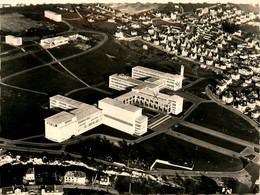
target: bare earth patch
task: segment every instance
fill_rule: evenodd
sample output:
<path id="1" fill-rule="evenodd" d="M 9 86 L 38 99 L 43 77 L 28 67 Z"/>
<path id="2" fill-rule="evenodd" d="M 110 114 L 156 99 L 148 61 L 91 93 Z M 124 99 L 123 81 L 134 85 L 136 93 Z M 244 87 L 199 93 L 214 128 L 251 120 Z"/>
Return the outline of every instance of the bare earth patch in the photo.
<path id="1" fill-rule="evenodd" d="M 2 31 L 13 32 L 20 32 L 34 27 L 38 27 L 39 25 L 40 24 L 36 21 L 30 20 L 32 19 L 27 18 L 23 15 L 18 13 L 13 13 L 9 14 L 5 14 L 1 15 L 0 20 L 0 26 Z"/>
<path id="2" fill-rule="evenodd" d="M 157 7 L 157 5 L 153 4 L 144 4 L 136 3 L 132 4 L 125 3 L 121 4 L 110 4 L 110 7 L 114 9 L 117 9 L 123 12 L 125 12 L 131 14 L 136 14 L 147 11 L 152 9 L 156 9 Z"/>

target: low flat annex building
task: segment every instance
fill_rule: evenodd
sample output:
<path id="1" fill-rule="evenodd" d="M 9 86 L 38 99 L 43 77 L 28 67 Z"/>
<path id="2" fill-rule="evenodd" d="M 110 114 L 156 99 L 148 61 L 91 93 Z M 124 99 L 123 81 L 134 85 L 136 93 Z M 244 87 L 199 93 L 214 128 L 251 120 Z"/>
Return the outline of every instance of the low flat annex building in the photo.
<path id="1" fill-rule="evenodd" d="M 68 43 L 69 39 L 67 37 L 59 36 L 57 37 L 42 39 L 41 38 L 40 44 L 42 47 L 47 48 L 51 48 L 66 44 Z"/>
<path id="2" fill-rule="evenodd" d="M 20 37 L 16 37 L 12 35 L 8 35 L 6 36 L 5 37 L 5 43 L 8 44 L 15 46 L 19 46 L 22 45 L 22 38 Z"/>
<path id="3" fill-rule="evenodd" d="M 61 22 L 62 21 L 62 17 L 61 14 L 58 14 L 54 12 L 47 10 L 45 10 L 44 13 L 44 17 L 48 18 L 57 22 Z"/>

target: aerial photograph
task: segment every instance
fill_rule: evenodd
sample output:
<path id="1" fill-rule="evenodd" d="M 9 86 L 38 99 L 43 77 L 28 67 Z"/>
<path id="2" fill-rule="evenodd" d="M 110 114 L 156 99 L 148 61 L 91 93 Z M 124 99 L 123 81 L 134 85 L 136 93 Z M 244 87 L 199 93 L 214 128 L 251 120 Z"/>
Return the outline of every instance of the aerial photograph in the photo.
<path id="1" fill-rule="evenodd" d="M 260 2 L 254 0 L 242 1 L 165 0 L 161 1 L 150 0 L 60 0 L 17 0 L 13 1 L 2 0 L 0 6 L 0 194 L 17 195 L 152 194 L 260 194 L 260 172 L 260 31 Z"/>

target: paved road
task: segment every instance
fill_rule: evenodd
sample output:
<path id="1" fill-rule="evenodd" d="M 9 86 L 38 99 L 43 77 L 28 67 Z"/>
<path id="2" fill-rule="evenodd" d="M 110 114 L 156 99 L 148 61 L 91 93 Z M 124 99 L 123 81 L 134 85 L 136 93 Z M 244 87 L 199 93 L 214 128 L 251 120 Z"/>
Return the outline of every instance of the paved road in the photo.
<path id="1" fill-rule="evenodd" d="M 70 56 L 58 59 L 55 61 L 44 64 L 31 68 L 15 73 L 6 77 L 2 78 L 2 82 L 8 79 L 18 75 L 23 74 L 30 71 L 47 66 L 49 66 L 58 62 L 60 62 L 74 58 L 86 54 L 95 50 L 101 47 L 108 41 L 108 37 L 107 34 L 95 31 L 89 30 L 84 30 L 86 31 L 81 30 L 75 32 L 83 32 L 96 33 L 101 35 L 105 38 L 102 41 L 95 46 L 87 50 L 80 53 L 75 54 Z"/>
<path id="2" fill-rule="evenodd" d="M 16 89 L 29 92 L 36 93 L 42 95 L 49 95 L 46 93 L 37 91 L 28 89 L 15 86 L 4 83 L 0 81 L 0 84 L 4 86 Z"/>
<path id="3" fill-rule="evenodd" d="M 237 144 L 245 146 L 255 148 L 253 147 L 260 149 L 260 145 L 234 137 L 223 133 L 218 132 L 214 130 L 197 125 L 186 121 L 182 121 L 180 124 L 183 126 L 199 131 L 216 137 L 232 142 Z"/>
<path id="4" fill-rule="evenodd" d="M 204 80 L 205 78 L 202 77 L 202 78 L 197 79 L 196 81 L 192 82 L 187 85 L 183 87 L 182 86 L 182 90 L 186 89 L 193 86 L 198 83 Z"/>
<path id="5" fill-rule="evenodd" d="M 244 157 L 245 156 L 237 152 L 235 152 L 231 150 L 221 147 L 217 145 L 212 144 L 192 137 L 173 130 L 169 130 L 165 133 L 169 135 L 177 138 L 188 142 L 194 144 L 211 150 L 228 156 L 237 158 L 242 157 Z"/>
<path id="6" fill-rule="evenodd" d="M 64 142 L 62 147 L 61 150 L 56 150 L 37 148 L 33 148 L 30 146 L 38 146 L 38 143 L 30 143 L 17 140 L 9 140 L 0 138 L 0 142 L 1 140 L 3 142 L 2 146 L 7 149 L 23 151 L 28 152 L 47 152 L 53 154 L 58 154 L 67 153 L 64 146 L 71 144 L 76 143 L 85 139 L 90 138 L 86 136 L 85 137 L 81 137 L 80 136 L 78 140 L 69 140 L 68 142 Z M 202 174 L 213 177 L 225 177 L 225 176 L 237 178 L 241 177 L 245 177 L 246 173 L 244 169 L 238 172 L 211 172 L 213 171 L 208 172 L 188 171 L 190 172 L 180 171 L 169 170 L 165 171 L 148 171 L 152 174 L 160 174 L 175 175 L 177 172 L 179 175 L 192 176 L 199 176 Z M 131 142 L 139 143 L 159 134 L 167 132 L 167 129 L 164 123 L 156 127 L 155 129 L 157 129 L 155 132 L 148 135 L 132 141 Z M 186 92 L 178 92 L 181 96 L 185 97 L 192 102 L 197 104 L 204 100 L 198 97 L 193 95 Z M 102 46 L 107 39 L 107 35 L 105 34 L 106 35 L 104 39 L 100 44 L 93 48 L 92 48 L 86 52 L 89 52 Z M 179 119 L 181 125 L 192 125 L 194 128 L 194 124 L 189 124 L 185 122 L 180 119 L 180 121 Z M 13 145 L 18 143 L 19 144 L 24 144 L 29 146 L 27 147 L 22 147 Z M 68 153 L 69 154 L 77 158 L 81 158 L 83 156 L 74 154 Z M 60 145 L 58 143 L 48 144 L 42 146 L 51 146 Z M 113 164 L 106 161 L 100 160 L 100 162 L 103 162 L 107 164 Z M 164 126 L 164 130 L 159 130 L 160 126 Z M 77 54 L 76 56 L 80 56 L 86 53 L 80 53 L 82 54 Z M 221 135 L 222 139 L 226 137 L 226 135 Z M 59 59 L 60 62 L 69 58 L 63 59 Z M 200 125 L 199 127 L 196 127 L 196 130 L 201 129 Z M 54 62 L 47 64 L 50 65 L 57 62 Z M 207 133 L 209 130 L 214 131 L 210 129 L 206 129 Z M 70 58 L 75 57 L 75 56 L 76 55 L 68 57 Z M 241 144 L 241 140 L 239 140 L 240 145 Z M 166 123 L 170 122 L 172 121 L 166 121 L 168 122 Z M 92 31 L 87 31 L 90 32 L 94 32 Z M 98 32 L 93 31 L 96 33 Z M 256 146 L 259 147 L 259 145 Z M 97 135 L 92 135 L 95 136 Z"/>

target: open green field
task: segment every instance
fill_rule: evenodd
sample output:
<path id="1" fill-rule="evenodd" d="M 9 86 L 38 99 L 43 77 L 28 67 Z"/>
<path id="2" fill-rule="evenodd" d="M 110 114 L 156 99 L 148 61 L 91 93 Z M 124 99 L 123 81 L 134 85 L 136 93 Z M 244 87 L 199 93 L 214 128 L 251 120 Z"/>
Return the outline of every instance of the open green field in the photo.
<path id="1" fill-rule="evenodd" d="M 179 132 L 184 134 L 198 139 L 215 145 L 231 150 L 239 153 L 243 151 L 246 147 L 241 145 L 224 140 L 210 135 L 208 134 L 203 133 L 186 127 L 180 126 L 178 127 L 173 129 L 173 131 Z"/>
<path id="2" fill-rule="evenodd" d="M 240 160 L 229 157 L 221 154 L 187 142 L 164 134 L 161 134 L 157 136 L 145 141 L 138 144 L 145 152 L 143 155 L 144 158 L 150 159 L 151 164 L 155 159 L 159 159 L 169 161 L 173 163 L 177 161 L 188 162 L 193 161 L 194 165 L 194 170 L 221 171 L 225 170 L 226 171 L 234 171 L 242 169 L 242 164 Z"/>
<path id="3" fill-rule="evenodd" d="M 207 100 L 211 99 L 206 95 L 205 90 L 206 87 L 209 83 L 209 79 L 205 79 L 188 88 L 185 90 L 191 93 L 204 99 L 209 99 Z"/>
<path id="4" fill-rule="evenodd" d="M 89 139 L 84 141 L 77 144 L 67 146 L 66 151 L 76 153 L 83 154 L 81 155 L 87 154 L 91 156 L 103 159 L 110 159 L 113 161 L 119 162 L 126 163 L 129 158 L 132 162 L 136 161 L 143 162 L 143 166 L 149 168 L 156 159 L 159 159 L 169 161 L 172 163 L 189 163 L 193 162 L 194 166 L 194 170 L 207 171 L 237 171 L 242 169 L 243 165 L 240 159 L 233 158 L 187 142 L 170 136 L 165 134 L 160 134 L 148 140 L 146 140 L 140 143 L 128 146 L 121 143 L 122 146 L 120 147 L 115 146 L 106 140 L 100 139 Z M 137 167 L 141 164 L 136 164 Z"/>
<path id="5" fill-rule="evenodd" d="M 83 89 L 85 90 L 81 90 L 71 94 L 71 95 L 67 96 L 69 97 L 76 100 L 86 103 L 91 104 L 96 104 L 98 101 L 99 100 L 104 98 L 108 96 L 107 95 L 102 93 L 103 92 L 96 91 L 92 89 Z"/>
<path id="6" fill-rule="evenodd" d="M 188 121 L 204 127 L 212 129 L 219 132 L 239 138 L 245 140 L 256 143 L 259 143 L 259 134 L 257 130 L 248 122 L 236 114 L 222 107 L 215 103 L 202 103 L 188 116 L 186 120 Z"/>
<path id="7" fill-rule="evenodd" d="M 48 63 L 53 61 L 53 60 L 49 53 L 48 54 L 45 50 L 41 50 L 39 51 L 38 51 L 33 54 L 35 56 L 33 57 L 39 58 L 45 62 Z"/>
<path id="8" fill-rule="evenodd" d="M 26 55 L 12 59 L 7 61 L 3 61 L 1 64 L 1 74 L 2 78 L 27 69 L 35 67 L 42 64 L 42 62 L 31 54 L 27 54 L 29 55 Z"/>
<path id="9" fill-rule="evenodd" d="M 69 44 L 64 44 L 66 45 L 62 45 L 58 47 L 55 47 L 47 50 L 51 51 L 49 52 L 52 54 L 58 59 L 59 59 L 77 54 L 83 52 L 83 50 L 80 50 L 82 49 L 76 47 Z"/>
<path id="10" fill-rule="evenodd" d="M 113 41 L 108 41 L 99 49 L 94 51 L 75 58 L 64 61 L 63 64 L 64 65 L 81 79 L 90 84 L 96 84 L 107 80 L 108 76 L 116 72 L 121 73 L 126 73 L 125 66 L 126 68 L 126 58 L 129 58 L 129 54 L 121 48 L 118 44 Z M 106 56 L 106 54 L 112 55 L 118 57 L 115 59 L 111 59 Z M 131 55 L 130 58 L 134 58 Z"/>
<path id="11" fill-rule="evenodd" d="M 24 73 L 25 74 L 18 75 L 9 79 L 8 80 L 8 84 L 24 88 L 41 92 L 44 92 L 52 95 L 57 94 L 63 94 L 74 89 L 84 87 L 85 85 L 78 81 L 73 78 L 66 73 L 59 71 L 59 72 L 54 68 L 59 68 L 57 64 L 55 66 L 55 64 L 50 67 L 44 67 Z"/>
<path id="12" fill-rule="evenodd" d="M 1 52 L 5 52 L 15 48 L 15 47 L 8 44 L 6 44 L 2 42 L 0 42 L 0 50 Z M 5 41 L 4 39 L 3 41 Z"/>
<path id="13" fill-rule="evenodd" d="M 48 102 L 48 97 L 18 90 L 1 86 L 1 115 L 0 117 L 1 121 L 1 125 L 0 136 L 6 138 L 15 139 L 22 138 L 35 135 L 44 134 L 44 118 L 54 114 L 48 110 L 42 108 L 41 106 L 47 102 Z"/>

